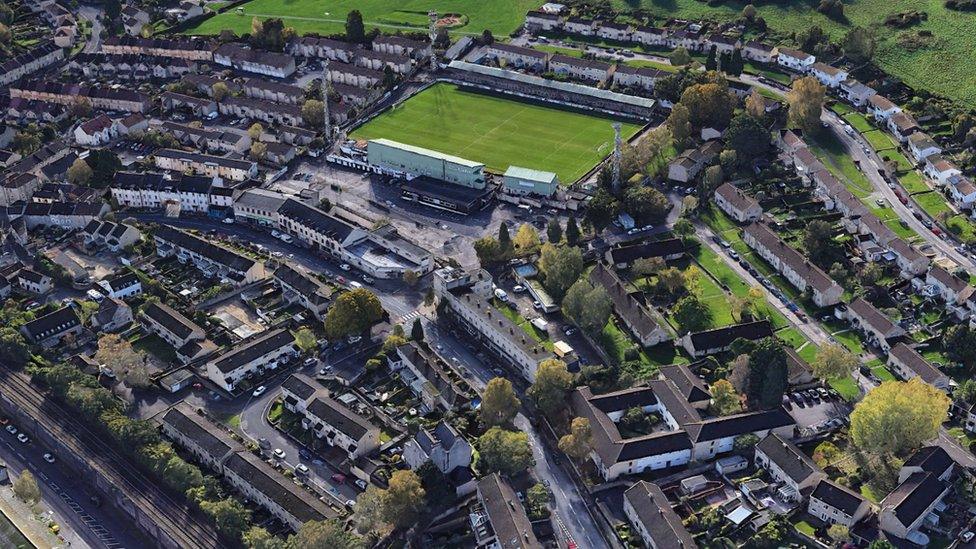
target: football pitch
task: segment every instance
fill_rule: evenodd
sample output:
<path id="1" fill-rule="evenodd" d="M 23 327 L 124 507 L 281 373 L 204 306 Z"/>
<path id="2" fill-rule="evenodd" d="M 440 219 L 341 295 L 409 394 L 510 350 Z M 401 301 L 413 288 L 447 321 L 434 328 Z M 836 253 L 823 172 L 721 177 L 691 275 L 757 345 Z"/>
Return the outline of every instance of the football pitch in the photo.
<path id="1" fill-rule="evenodd" d="M 375 26 L 387 34 L 403 31 L 426 32 L 429 23 L 428 10 L 434 10 L 442 17 L 451 14 L 457 16 L 449 27 L 452 33 L 479 35 L 488 28 L 497 36 L 506 36 L 522 24 L 526 11 L 538 8 L 545 0 L 251 0 L 241 6 L 203 21 L 197 26 L 186 31 L 185 34 L 217 34 L 226 28 L 240 34 L 251 32 L 251 19 L 282 18 L 286 26 L 294 27 L 298 34 L 315 33 L 326 35 L 344 32 L 344 25 L 348 13 L 355 9 L 362 13 L 367 31 Z"/>
<path id="2" fill-rule="evenodd" d="M 459 88 L 453 84 L 438 83 L 389 110 L 351 132 L 354 139 L 385 138 L 458 156 L 485 164 L 489 170 L 504 172 L 510 165 L 555 172 L 563 184 L 573 183 L 612 151 L 614 135 L 611 118 L 518 101 Z M 622 135 L 625 140 L 635 134 L 641 127 L 637 124 L 622 122 Z"/>

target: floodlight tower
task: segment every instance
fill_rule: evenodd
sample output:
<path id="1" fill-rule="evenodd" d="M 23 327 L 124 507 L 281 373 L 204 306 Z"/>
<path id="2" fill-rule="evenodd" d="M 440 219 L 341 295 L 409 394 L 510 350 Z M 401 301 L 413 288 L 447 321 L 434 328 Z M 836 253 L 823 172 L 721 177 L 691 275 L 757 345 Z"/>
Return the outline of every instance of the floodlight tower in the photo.
<path id="1" fill-rule="evenodd" d="M 430 60 L 431 70 L 436 70 L 437 66 L 437 56 L 434 49 L 434 45 L 436 37 L 438 16 L 437 11 L 431 10 L 428 12 L 429 22 L 429 36 L 431 47 L 431 55 Z"/>
<path id="2" fill-rule="evenodd" d="M 612 183 L 615 194 L 620 191 L 620 170 L 622 149 L 621 126 L 620 122 L 615 122 L 612 124 L 615 134 L 614 149 L 612 155 Z"/>
<path id="3" fill-rule="evenodd" d="M 323 58 L 323 69 L 321 81 L 321 94 L 323 105 L 323 130 L 326 141 L 330 140 L 331 136 L 330 116 L 328 102 L 329 65 L 329 58 Z"/>

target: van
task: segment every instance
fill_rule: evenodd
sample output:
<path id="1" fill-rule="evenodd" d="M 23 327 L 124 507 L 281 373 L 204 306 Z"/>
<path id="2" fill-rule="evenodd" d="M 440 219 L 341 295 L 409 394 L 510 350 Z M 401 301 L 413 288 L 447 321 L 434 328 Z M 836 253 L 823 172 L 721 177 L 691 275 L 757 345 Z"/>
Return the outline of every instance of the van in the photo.
<path id="1" fill-rule="evenodd" d="M 282 234 L 279 238 L 280 238 L 280 240 L 286 243 L 291 244 L 293 241 L 293 237 L 290 235 L 286 234 Z"/>
<path id="2" fill-rule="evenodd" d="M 508 297 L 506 292 L 499 288 L 495 288 L 494 293 L 495 297 L 501 301 L 507 301 Z"/>

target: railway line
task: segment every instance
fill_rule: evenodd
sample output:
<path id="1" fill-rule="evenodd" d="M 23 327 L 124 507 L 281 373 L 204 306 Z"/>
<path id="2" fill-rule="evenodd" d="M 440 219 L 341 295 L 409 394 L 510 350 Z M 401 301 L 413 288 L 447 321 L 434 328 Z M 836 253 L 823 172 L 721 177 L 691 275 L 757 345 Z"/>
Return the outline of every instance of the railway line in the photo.
<path id="1" fill-rule="evenodd" d="M 174 500 L 116 450 L 102 440 L 100 436 L 75 418 L 74 414 L 55 402 L 46 398 L 40 390 L 32 385 L 26 375 L 9 369 L 4 365 L 0 370 L 0 394 L 33 418 L 52 436 L 58 439 L 81 459 L 85 460 L 137 506 L 141 512 L 181 548 L 194 549 L 215 549 L 227 547 L 225 543 L 219 538 L 213 526 L 194 514 L 183 504 Z"/>

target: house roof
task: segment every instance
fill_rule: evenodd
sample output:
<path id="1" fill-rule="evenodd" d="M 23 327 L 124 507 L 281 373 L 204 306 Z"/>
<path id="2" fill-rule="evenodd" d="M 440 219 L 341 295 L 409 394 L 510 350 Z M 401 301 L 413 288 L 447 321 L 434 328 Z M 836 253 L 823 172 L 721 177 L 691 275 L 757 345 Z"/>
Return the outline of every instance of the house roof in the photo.
<path id="1" fill-rule="evenodd" d="M 654 332 L 661 328 L 644 302 L 634 294 L 630 293 L 624 283 L 618 276 L 612 267 L 607 267 L 600 261 L 591 271 L 589 277 L 590 283 L 604 287 L 612 301 L 615 310 L 642 338 L 650 336 Z"/>
<path id="2" fill-rule="evenodd" d="M 607 71 L 611 68 L 611 64 L 601 61 L 572 57 L 560 54 L 555 54 L 550 59 L 550 66 L 555 63 L 586 69 L 592 69 L 596 70 Z"/>
<path id="3" fill-rule="evenodd" d="M 223 373 L 231 372 L 244 365 L 258 358 L 294 343 L 294 337 L 288 329 L 277 329 L 262 334 L 240 344 L 214 361 L 214 366 Z"/>
<path id="4" fill-rule="evenodd" d="M 307 412 L 321 421 L 355 440 L 359 440 L 371 430 L 377 429 L 370 422 L 341 403 L 324 394 L 319 394 L 307 405 Z"/>
<path id="5" fill-rule="evenodd" d="M 741 338 L 755 340 L 774 336 L 771 326 L 767 320 L 760 320 L 688 334 L 695 349 L 727 348 L 734 340 Z"/>
<path id="6" fill-rule="evenodd" d="M 899 108 L 895 104 L 885 97 L 879 94 L 875 94 L 868 98 L 867 100 L 870 105 L 875 108 L 882 111 L 886 111 Z"/>
<path id="7" fill-rule="evenodd" d="M 744 212 L 751 208 L 758 207 L 759 203 L 753 198 L 749 196 L 740 189 L 728 183 L 724 183 L 715 190 L 716 196 L 721 196 L 737 210 Z"/>
<path id="8" fill-rule="evenodd" d="M 509 484 L 497 473 L 493 473 L 479 480 L 477 486 L 479 497 L 487 514 L 496 538 L 496 542 L 501 549 L 524 549 L 542 547 L 534 533 L 530 522 L 522 505 Z"/>
<path id="9" fill-rule="evenodd" d="M 778 47 L 777 49 L 778 55 L 790 57 L 799 60 L 805 60 L 814 56 L 807 53 L 800 50 L 793 49 L 784 47 Z"/>
<path id="10" fill-rule="evenodd" d="M 857 316 L 869 327 L 873 330 L 883 335 L 891 333 L 899 328 L 896 324 L 892 321 L 882 312 L 869 302 L 862 298 L 858 298 L 849 305 L 849 310 Z"/>
<path id="11" fill-rule="evenodd" d="M 239 451 L 231 456 L 223 467 L 248 483 L 256 490 L 264 495 L 302 523 L 337 518 L 338 514 L 311 494 L 303 490 L 260 458 L 248 451 Z"/>
<path id="12" fill-rule="evenodd" d="M 781 262 L 797 273 L 808 284 L 820 292 L 825 292 L 835 287 L 839 287 L 838 283 L 798 251 L 781 240 L 765 223 L 756 222 L 747 226 L 744 231 L 772 253 L 779 258 Z"/>
<path id="13" fill-rule="evenodd" d="M 678 237 L 661 240 L 651 240 L 641 239 L 619 243 L 610 248 L 609 253 L 611 264 L 630 263 L 638 259 L 661 257 L 684 253 L 685 249 L 683 242 Z"/>
<path id="14" fill-rule="evenodd" d="M 326 212 L 293 199 L 288 198 L 278 210 L 279 215 L 295 221 L 319 233 L 327 236 L 339 242 L 343 242 L 356 229 L 351 225 L 330 215 Z"/>
<path id="15" fill-rule="evenodd" d="M 249 49 L 233 43 L 224 43 L 217 48 L 214 52 L 215 56 L 224 56 L 228 58 L 233 62 L 245 62 L 269 66 L 275 68 L 284 68 L 294 63 L 294 58 L 290 55 L 254 49 Z"/>
<path id="16" fill-rule="evenodd" d="M 235 271 L 245 272 L 253 267 L 256 261 L 224 248 L 211 243 L 201 238 L 165 225 L 159 225 L 156 230 L 154 236 L 178 247 L 186 249 Z"/>
<path id="17" fill-rule="evenodd" d="M 80 325 L 80 320 L 73 307 L 66 306 L 24 324 L 23 328 L 30 334 L 31 338 L 37 340 L 46 339 L 52 336 L 66 331 Z"/>
<path id="18" fill-rule="evenodd" d="M 113 293 L 136 285 L 141 283 L 138 277 L 134 272 L 129 271 L 104 280 Z"/>
<path id="19" fill-rule="evenodd" d="M 836 484 L 827 478 L 820 480 L 811 494 L 811 497 L 815 498 L 836 509 L 840 510 L 848 516 L 853 517 L 861 505 L 866 500 L 859 494 L 855 493 L 843 486 Z"/>
<path id="20" fill-rule="evenodd" d="M 729 416 L 708 419 L 701 422 L 688 424 L 685 428 L 693 442 L 697 443 L 766 430 L 795 425 L 795 420 L 781 407 L 771 410 L 750 412 Z"/>
<path id="21" fill-rule="evenodd" d="M 160 419 L 161 423 L 170 427 L 191 441 L 213 458 L 220 459 L 232 451 L 243 449 L 241 445 L 232 438 L 230 434 L 201 415 L 198 410 L 185 402 L 181 402 L 166 411 Z"/>
<path id="22" fill-rule="evenodd" d="M 322 387 L 309 377 L 303 374 L 295 373 L 288 377 L 282 384 L 282 389 L 286 390 L 294 395 L 303 402 L 308 400 L 319 391 Z"/>
<path id="23" fill-rule="evenodd" d="M 299 271 L 287 263 L 283 263 L 274 273 L 274 278 L 284 284 L 292 288 L 314 304 L 321 305 L 329 301 L 334 292 L 333 288 L 307 273 Z"/>
<path id="24" fill-rule="evenodd" d="M 929 277 L 940 284 L 956 293 L 962 292 L 968 285 L 964 280 L 941 267 L 935 264 L 927 273 L 927 279 Z"/>
<path id="25" fill-rule="evenodd" d="M 180 339 L 185 339 L 191 335 L 194 331 L 202 331 L 202 328 L 177 311 L 165 304 L 160 302 L 150 302 L 142 308 L 142 314 L 150 318 L 161 325 Z"/>
<path id="26" fill-rule="evenodd" d="M 660 487 L 656 484 L 641 480 L 634 484 L 624 492 L 624 497 L 636 513 L 638 519 L 656 547 L 679 547 L 683 549 L 693 549 L 697 547 L 694 539 L 684 526 L 681 518 L 673 509 L 670 503 Z"/>
<path id="27" fill-rule="evenodd" d="M 898 131 L 898 132 L 903 134 L 911 130 L 919 127 L 918 124 L 913 117 L 903 112 L 899 112 L 891 116 L 890 121 Z"/>
<path id="28" fill-rule="evenodd" d="M 489 52 L 493 50 L 507 54 L 530 57 L 538 59 L 544 59 L 549 55 L 545 52 L 530 48 L 512 45 L 499 42 L 493 42 L 488 48 Z"/>
<path id="29" fill-rule="evenodd" d="M 950 468 L 956 463 L 953 459 L 941 446 L 927 446 L 919 449 L 903 463 L 903 467 L 916 467 L 920 468 L 924 471 L 933 474 L 936 478 L 940 477 Z"/>
<path id="30" fill-rule="evenodd" d="M 899 522 L 904 526 L 909 527 L 922 517 L 941 497 L 948 488 L 946 484 L 938 480 L 936 476 L 927 472 L 917 472 L 910 476 L 882 500 L 880 505 L 882 509 L 890 508 Z"/>
<path id="31" fill-rule="evenodd" d="M 902 364 L 910 370 L 916 373 L 918 377 L 927 383 L 934 385 L 940 380 L 944 380 L 947 377 L 943 373 L 914 349 L 903 343 L 898 343 L 890 350 L 889 355 L 895 358 Z"/>
<path id="32" fill-rule="evenodd" d="M 700 377 L 693 373 L 687 365 L 681 364 L 676 364 L 659 367 L 659 371 L 665 379 L 671 381 L 685 400 L 692 403 L 701 402 L 710 400 L 711 396 L 706 384 Z"/>
<path id="33" fill-rule="evenodd" d="M 764 454 L 783 471 L 785 475 L 798 484 L 802 483 L 820 471 L 819 467 L 797 447 L 791 442 L 774 433 L 770 433 L 756 445 L 756 449 Z"/>
<path id="34" fill-rule="evenodd" d="M 836 76 L 839 74 L 846 74 L 846 71 L 834 67 L 825 63 L 819 62 L 815 62 L 811 68 L 816 71 L 820 72 L 832 77 Z"/>

